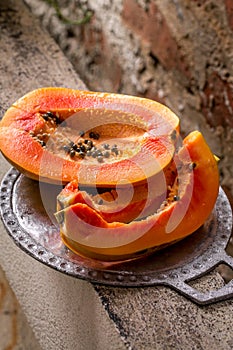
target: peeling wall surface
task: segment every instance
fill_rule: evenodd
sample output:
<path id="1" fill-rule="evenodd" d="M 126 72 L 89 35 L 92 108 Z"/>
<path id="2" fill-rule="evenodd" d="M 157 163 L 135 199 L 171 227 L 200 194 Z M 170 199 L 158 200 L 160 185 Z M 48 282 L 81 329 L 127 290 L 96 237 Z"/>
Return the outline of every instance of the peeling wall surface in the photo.
<path id="1" fill-rule="evenodd" d="M 59 1 L 60 10 L 66 18 L 73 19 L 82 17 L 85 10 L 93 10 L 93 15 L 89 22 L 81 26 L 64 24 L 55 16 L 54 9 L 48 6 L 46 2 L 41 0 L 25 0 L 32 10 L 40 19 L 68 56 L 80 76 L 91 90 L 116 92 L 141 96 L 157 100 L 169 106 L 181 118 L 181 127 L 184 135 L 195 128 L 202 131 L 213 151 L 220 159 L 221 183 L 233 192 L 233 35 L 233 8 L 231 0 L 197 0 L 193 1 L 183 0 L 83 0 Z"/>

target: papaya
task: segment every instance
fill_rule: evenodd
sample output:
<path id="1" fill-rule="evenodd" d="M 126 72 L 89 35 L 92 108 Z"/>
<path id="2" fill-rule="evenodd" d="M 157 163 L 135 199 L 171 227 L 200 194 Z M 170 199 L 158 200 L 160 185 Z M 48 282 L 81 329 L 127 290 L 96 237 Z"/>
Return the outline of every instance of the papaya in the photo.
<path id="1" fill-rule="evenodd" d="M 168 108 L 154 101 L 133 96 L 98 92 L 83 91 L 65 88 L 48 87 L 38 89 L 28 93 L 13 104 L 6 112 L 0 124 L 0 149 L 2 153 L 11 164 L 24 174 L 33 179 L 53 183 L 60 183 L 65 184 L 76 179 L 80 185 L 88 186 L 113 188 L 118 184 L 130 183 L 135 184 L 142 183 L 169 167 L 176 149 L 179 132 L 179 118 Z"/>
<path id="2" fill-rule="evenodd" d="M 6 112 L 0 123 L 0 150 L 7 160 L 22 173 L 35 180 L 65 185 L 57 197 L 57 210 L 55 214 L 64 244 L 76 253 L 95 259 L 106 261 L 119 261 L 141 257 L 178 241 L 191 234 L 203 225 L 213 210 L 218 195 L 219 183 L 219 175 L 217 161 L 199 130 L 192 132 L 181 140 L 179 119 L 169 108 L 155 101 L 139 97 L 109 93 L 83 91 L 64 88 L 47 87 L 38 89 L 28 93 L 13 104 Z"/>
<path id="3" fill-rule="evenodd" d="M 105 220 L 109 222 L 118 221 L 127 223 L 140 217 L 147 216 L 155 212 L 166 198 L 167 194 L 167 188 L 174 183 L 175 165 L 173 161 L 168 167 L 159 173 L 157 175 L 147 179 L 147 182 L 133 185 L 128 183 L 123 186 L 118 186 L 114 188 L 99 188 L 83 187 L 75 180 L 74 180 L 67 184 L 57 197 L 57 212 L 76 203 L 84 203 L 98 211 Z"/>
<path id="4" fill-rule="evenodd" d="M 156 197 L 154 208 L 150 213 L 146 211 L 144 216 L 135 218 L 128 222 L 126 220 L 113 221 L 119 216 L 105 211 L 103 203 L 96 205 L 94 195 L 80 191 L 76 183 L 68 184 L 58 197 L 58 210 L 55 214 L 57 221 L 59 222 L 62 240 L 74 252 L 91 258 L 109 261 L 118 261 L 139 257 L 185 238 L 202 226 L 212 212 L 218 195 L 219 183 L 219 175 L 217 162 L 202 134 L 198 131 L 194 131 L 187 135 L 173 157 L 176 171 L 172 168 L 173 177 L 168 181 L 172 181 L 167 189 L 166 200 L 162 199 L 158 206 L 159 194 L 154 196 Z M 132 212 L 135 204 L 143 201 L 148 193 L 140 185 L 135 187 L 135 191 L 142 193 L 141 197 L 137 195 L 125 208 L 126 218 L 130 205 Z"/>

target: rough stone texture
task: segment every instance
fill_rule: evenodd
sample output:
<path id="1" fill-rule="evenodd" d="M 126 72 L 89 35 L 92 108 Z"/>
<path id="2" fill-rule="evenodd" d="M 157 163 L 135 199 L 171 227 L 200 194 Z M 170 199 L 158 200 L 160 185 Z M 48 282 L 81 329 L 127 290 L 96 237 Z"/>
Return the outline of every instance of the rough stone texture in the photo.
<path id="1" fill-rule="evenodd" d="M 52 16 L 53 10 L 41 0 L 25 0 L 35 14 L 41 18 L 43 24 L 51 33 L 68 56 L 77 71 L 91 90 L 117 91 L 121 93 L 134 94 L 158 100 L 166 104 L 180 116 L 183 134 L 187 134 L 190 130 L 199 129 L 203 132 L 212 149 L 220 158 L 221 183 L 233 192 L 233 56 L 233 9 L 231 0 L 220 1 L 216 0 L 191 1 L 185 0 L 123 0 L 115 1 L 107 0 L 59 1 L 61 9 L 66 16 L 73 18 L 75 9 L 80 16 L 79 9 L 80 4 L 95 11 L 91 21 L 83 26 L 66 26 L 60 23 L 56 17 Z"/>
<path id="2" fill-rule="evenodd" d="M 128 349 L 143 350 L 166 350 L 170 349 L 183 350 L 203 349 L 222 350 L 230 350 L 233 346 L 233 340 L 230 324 L 229 329 L 226 335 L 224 330 L 226 325 L 230 321 L 227 315 L 229 310 L 232 309 L 232 302 L 227 302 L 201 308 L 182 298 L 173 291 L 169 289 L 165 290 L 161 287 L 141 289 L 111 289 L 104 287 L 97 287 L 97 290 L 107 310 L 119 329 Z M 217 286 L 213 280 L 204 285 L 213 288 Z M 217 327 L 218 331 L 213 334 L 212 329 Z M 127 318 L 124 317 L 125 307 L 127 311 Z M 123 300 L 127 301 L 127 305 L 124 301 Z"/>

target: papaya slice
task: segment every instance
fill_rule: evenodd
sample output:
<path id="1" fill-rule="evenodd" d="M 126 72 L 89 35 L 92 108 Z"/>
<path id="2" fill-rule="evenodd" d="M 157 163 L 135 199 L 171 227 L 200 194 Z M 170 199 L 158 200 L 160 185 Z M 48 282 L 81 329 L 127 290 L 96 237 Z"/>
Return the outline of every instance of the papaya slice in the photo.
<path id="1" fill-rule="evenodd" d="M 176 168 L 176 175 L 172 185 L 168 187 L 166 201 L 161 203 L 159 208 L 155 207 L 154 213 L 127 223 L 118 221 L 113 221 L 104 216 L 100 207 L 92 206 L 89 201 L 76 199 L 74 203 L 67 201 L 67 206 L 55 214 L 60 226 L 62 239 L 67 246 L 76 253 L 96 259 L 112 261 L 136 257 L 175 242 L 189 235 L 201 227 L 213 210 L 217 198 L 219 186 L 219 175 L 217 162 L 200 131 L 194 131 L 184 139 L 183 144 L 174 157 Z M 126 215 L 128 210 L 126 205 Z"/>
<path id="2" fill-rule="evenodd" d="M 57 212 L 72 205 L 78 203 L 85 204 L 92 208 L 100 214 L 102 218 L 108 222 L 112 222 L 116 221 L 128 223 L 136 219 L 138 220 L 149 215 L 154 213 L 160 207 L 162 202 L 166 200 L 167 194 L 167 188 L 171 186 L 174 182 L 175 166 L 174 161 L 170 166 L 155 176 L 148 179 L 147 182 L 138 185 L 126 184 L 123 186 L 118 186 L 115 188 L 86 188 L 78 184 L 77 180 L 74 180 L 66 185 L 57 197 Z"/>
<path id="3" fill-rule="evenodd" d="M 179 119 L 173 112 L 166 107 L 154 101 L 137 97 L 116 94 L 82 91 L 64 88 L 53 88 L 49 87 L 35 90 L 27 94 L 16 102 L 8 109 L 0 123 L 0 150 L 10 163 L 26 175 L 37 180 L 54 183 L 67 183 L 75 179 L 81 184 L 89 186 L 105 187 L 103 186 L 113 187 L 118 183 L 139 183 L 157 174 L 169 165 L 174 155 L 179 131 Z"/>

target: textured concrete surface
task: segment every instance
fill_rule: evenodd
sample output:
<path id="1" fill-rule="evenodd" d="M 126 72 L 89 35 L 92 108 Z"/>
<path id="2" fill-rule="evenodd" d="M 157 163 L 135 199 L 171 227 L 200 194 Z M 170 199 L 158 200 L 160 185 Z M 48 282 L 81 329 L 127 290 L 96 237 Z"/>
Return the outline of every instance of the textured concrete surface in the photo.
<path id="1" fill-rule="evenodd" d="M 25 315 L 22 310 L 8 282 L 4 273 L 0 267 L 0 350 L 42 350 L 38 343 L 30 326 L 29 325 Z"/>
<path id="2" fill-rule="evenodd" d="M 75 279 L 51 269 L 35 260 L 20 250 L 7 234 L 2 222 L 0 222 L 0 263 L 10 285 L 16 296 L 8 302 L 4 297 L 5 289 L 1 287 L 1 317 L 7 317 L 7 313 L 11 315 L 11 319 L 2 334 L 4 338 L 0 338 L 2 350 L 39 350 L 39 346 L 44 350 L 96 350 L 101 349 L 118 350 L 125 349 L 142 350 L 167 349 L 188 350 L 194 349 L 231 350 L 233 346 L 232 324 L 233 300 L 227 301 L 204 307 L 197 306 L 174 291 L 163 286 L 146 288 L 125 289 L 91 285 L 87 282 Z M 2 53 L 0 64 L 1 83 L 0 96 L 0 110 L 1 116 L 11 103 L 28 91 L 38 87 L 48 85 L 76 87 L 84 87 L 69 63 L 48 35 L 40 29 L 35 20 L 24 7 L 21 1 L 0 2 L 0 28 L 1 32 L 0 43 L 5 49 Z M 221 287 L 224 283 L 219 274 L 215 272 L 196 284 L 196 288 L 209 290 Z M 10 166 L 1 156 L 0 161 L 0 180 Z M 22 331 L 15 342 L 16 331 L 15 316 L 23 310 L 22 317 L 17 317 L 18 326 Z M 0 286 L 4 285 L 5 278 L 1 275 Z M 17 306 L 19 301 L 21 308 Z"/>
<path id="3" fill-rule="evenodd" d="M 129 349 L 146 350 L 162 350 L 166 349 L 185 350 L 201 349 L 210 350 L 229 350 L 233 348 L 232 320 L 233 302 L 226 302 L 202 308 L 185 299 L 173 291 L 167 288 L 161 287 L 141 289 L 111 289 L 104 287 L 98 288 L 99 294 L 103 299 L 110 313 L 118 326 L 122 336 L 126 343 Z M 220 286 L 213 275 L 212 279 L 204 281 L 203 288 L 215 288 Z"/>

